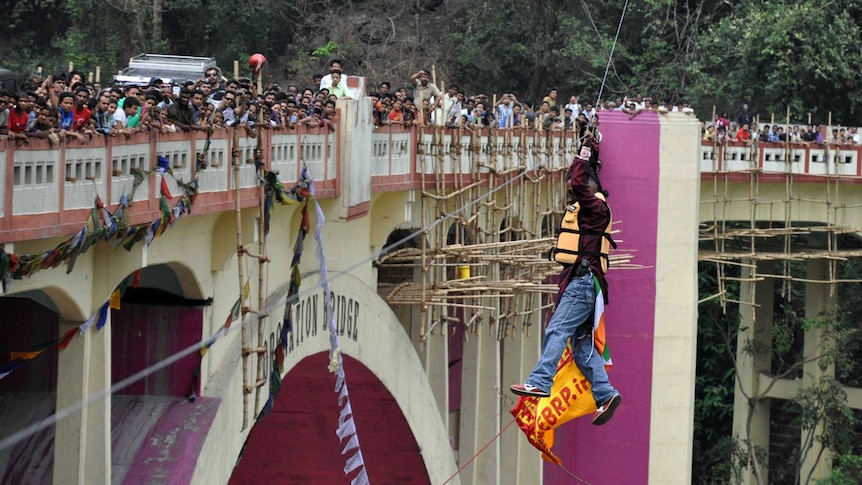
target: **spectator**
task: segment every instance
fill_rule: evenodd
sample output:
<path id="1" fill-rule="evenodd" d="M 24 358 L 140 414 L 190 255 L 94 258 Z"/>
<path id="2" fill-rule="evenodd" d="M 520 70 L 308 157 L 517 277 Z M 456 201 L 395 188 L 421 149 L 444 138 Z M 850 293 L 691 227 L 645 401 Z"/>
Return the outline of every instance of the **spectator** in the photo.
<path id="1" fill-rule="evenodd" d="M 498 103 L 497 108 L 498 115 L 497 116 L 499 128 L 509 128 L 515 125 L 513 117 L 513 99 L 514 95 L 508 94 L 503 94 L 500 102 Z"/>
<path id="2" fill-rule="evenodd" d="M 578 96 L 571 96 L 568 104 L 565 105 L 564 109 L 568 109 L 575 116 L 581 112 L 581 107 L 579 103 L 579 99 Z M 618 106 L 622 104 L 618 98 L 617 104 Z"/>
<path id="3" fill-rule="evenodd" d="M 567 106 L 564 111 L 564 117 L 562 125 L 563 129 L 570 131 L 574 128 L 573 108 Z"/>
<path id="4" fill-rule="evenodd" d="M 6 126 L 9 137 L 18 140 L 27 144 L 27 136 L 26 131 L 30 121 L 30 111 L 31 107 L 26 96 L 20 96 L 14 93 L 0 93 L 0 110 L 6 113 L 7 119 Z M 3 99 L 6 99 L 5 104 L 4 103 Z"/>
<path id="5" fill-rule="evenodd" d="M 447 126 L 451 126 L 457 124 L 457 120 L 461 110 L 461 102 L 463 99 L 463 93 L 458 94 L 459 88 L 457 84 L 453 84 L 449 86 L 448 92 L 443 97 L 443 108 L 442 119 L 437 120 L 435 116 L 435 124 L 443 124 Z"/>
<path id="6" fill-rule="evenodd" d="M 387 124 L 404 124 L 404 117 L 403 104 L 401 100 L 397 99 L 392 103 L 392 107 L 388 114 L 387 119 Z"/>
<path id="7" fill-rule="evenodd" d="M 173 121 L 178 128 L 185 132 L 190 131 L 194 121 L 194 114 L 195 110 L 191 107 L 190 102 L 192 95 L 191 91 L 184 87 L 180 92 L 179 100 L 168 108 L 167 118 Z"/>
<path id="8" fill-rule="evenodd" d="M 702 139 L 705 141 L 714 141 L 715 139 L 715 132 L 716 130 L 714 125 L 710 124 L 711 125 L 707 126 L 703 133 L 703 135 Z"/>
<path id="9" fill-rule="evenodd" d="M 341 82 L 345 88 L 347 88 L 348 80 L 348 76 L 343 74 L 342 70 L 343 64 L 342 59 L 333 59 L 329 65 L 329 73 L 321 78 L 318 83 L 319 85 L 319 90 L 330 88 L 333 85 L 332 74 L 334 71 L 338 71 L 341 76 Z"/>
<path id="10" fill-rule="evenodd" d="M 436 84 L 430 83 L 430 73 L 426 70 L 421 70 L 411 76 L 411 82 L 415 85 L 413 99 L 418 103 L 426 99 L 432 102 L 442 94 Z"/>
<path id="11" fill-rule="evenodd" d="M 94 126 L 95 131 L 104 135 L 112 135 L 113 117 L 109 112 L 110 97 L 104 94 L 99 97 L 93 114 Z"/>
<path id="12" fill-rule="evenodd" d="M 742 142 L 746 144 L 751 144 L 752 139 L 751 141 L 750 125 L 746 123 L 742 125 L 742 126 L 737 132 L 734 138 L 735 141 Z"/>
<path id="13" fill-rule="evenodd" d="M 347 87 L 342 78 L 342 74 L 340 70 L 332 70 L 330 74 L 331 78 L 331 83 L 329 87 L 329 93 L 340 99 L 353 99 L 353 95 Z"/>
<path id="14" fill-rule="evenodd" d="M 751 115 L 749 113 L 749 108 L 748 104 L 742 104 L 742 110 L 739 114 L 736 121 L 738 127 L 742 127 L 743 125 L 747 125 L 751 126 L 753 120 Z"/>
<path id="15" fill-rule="evenodd" d="M 544 97 L 542 101 L 548 103 L 550 109 L 557 105 L 558 90 L 555 88 L 551 88 L 548 95 Z"/>
<path id="16" fill-rule="evenodd" d="M 300 120 L 299 123 L 307 126 L 313 128 L 320 127 L 322 124 L 322 110 L 315 108 L 312 111 L 311 115 L 307 117 Z"/>
<path id="17" fill-rule="evenodd" d="M 378 93 L 381 98 L 385 96 L 390 94 L 391 87 L 391 83 L 387 81 L 386 81 L 379 83 L 378 89 Z"/>
<path id="18" fill-rule="evenodd" d="M 86 87 L 82 86 L 75 91 L 75 106 L 73 112 L 74 131 L 80 131 L 91 132 L 90 119 L 92 114 L 90 109 L 88 108 L 89 92 Z"/>
<path id="19" fill-rule="evenodd" d="M 807 125 L 806 131 L 801 134 L 801 138 L 803 142 L 811 143 L 817 141 L 817 135 L 814 131 L 812 125 Z"/>

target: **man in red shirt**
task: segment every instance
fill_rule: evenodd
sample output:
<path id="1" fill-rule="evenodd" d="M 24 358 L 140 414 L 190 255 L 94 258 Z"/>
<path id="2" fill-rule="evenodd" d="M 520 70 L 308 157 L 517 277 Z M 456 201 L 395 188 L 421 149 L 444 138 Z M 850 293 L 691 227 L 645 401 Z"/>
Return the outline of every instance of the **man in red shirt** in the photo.
<path id="1" fill-rule="evenodd" d="M 31 108 L 28 97 L 10 93 L 10 109 L 8 123 L 9 131 L 15 133 L 23 133 L 25 132 L 30 119 L 30 112 Z"/>
<path id="2" fill-rule="evenodd" d="M 75 91 L 75 108 L 73 111 L 73 126 L 75 131 L 83 131 L 90 127 L 90 119 L 92 114 L 87 105 L 89 100 L 89 92 L 86 87 L 81 86 Z"/>

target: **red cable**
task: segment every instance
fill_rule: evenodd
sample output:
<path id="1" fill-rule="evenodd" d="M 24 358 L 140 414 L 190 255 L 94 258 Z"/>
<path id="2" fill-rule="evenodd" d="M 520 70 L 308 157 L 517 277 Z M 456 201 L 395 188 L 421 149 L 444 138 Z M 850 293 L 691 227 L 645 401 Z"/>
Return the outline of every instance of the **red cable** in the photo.
<path id="1" fill-rule="evenodd" d="M 465 463 L 451 476 L 441 485 L 446 485 L 475 459 L 483 452 L 513 424 L 516 420 L 513 416 L 512 420 L 485 445 Z"/>

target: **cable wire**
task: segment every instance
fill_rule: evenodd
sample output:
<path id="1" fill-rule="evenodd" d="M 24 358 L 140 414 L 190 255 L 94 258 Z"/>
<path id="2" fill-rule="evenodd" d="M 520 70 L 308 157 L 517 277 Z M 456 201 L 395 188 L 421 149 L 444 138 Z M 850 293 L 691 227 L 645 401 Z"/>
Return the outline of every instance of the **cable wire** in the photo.
<path id="1" fill-rule="evenodd" d="M 605 71 L 603 77 L 602 82 L 596 103 L 593 105 L 597 109 L 601 101 L 608 74 L 616 44 L 617 44 L 619 36 L 629 1 L 630 0 L 626 0 L 623 8 L 618 26 L 609 56 Z"/>

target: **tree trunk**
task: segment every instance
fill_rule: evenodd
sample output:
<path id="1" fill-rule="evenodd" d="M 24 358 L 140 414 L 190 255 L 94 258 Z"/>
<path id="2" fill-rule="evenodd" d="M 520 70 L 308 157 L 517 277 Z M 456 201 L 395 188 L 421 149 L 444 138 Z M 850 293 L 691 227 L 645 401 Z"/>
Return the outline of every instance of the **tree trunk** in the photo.
<path id="1" fill-rule="evenodd" d="M 151 42 L 154 47 L 160 43 L 162 36 L 162 6 L 163 0 L 153 0 L 152 11 L 152 23 Z"/>

